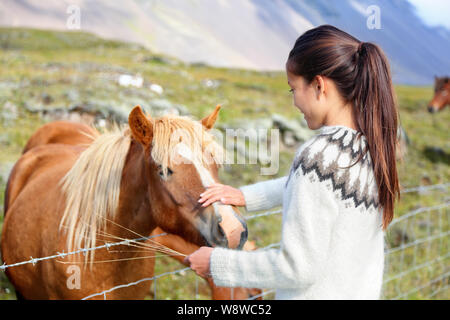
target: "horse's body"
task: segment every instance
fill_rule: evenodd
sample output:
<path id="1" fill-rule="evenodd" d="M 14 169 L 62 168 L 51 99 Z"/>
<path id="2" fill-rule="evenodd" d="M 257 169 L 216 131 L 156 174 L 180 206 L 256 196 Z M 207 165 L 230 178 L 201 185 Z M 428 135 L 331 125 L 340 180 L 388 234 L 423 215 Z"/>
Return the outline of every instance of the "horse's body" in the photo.
<path id="1" fill-rule="evenodd" d="M 10 177 L 4 204 L 5 213 L 24 187 L 49 167 L 56 165 L 59 160 L 59 156 L 53 157 L 56 152 L 61 152 L 61 144 L 79 146 L 73 150 L 83 150 L 90 144 L 100 135 L 94 128 L 80 123 L 65 121 L 55 121 L 46 124 L 39 128 L 29 139 L 26 146 L 23 151 L 23 156 L 17 163 Z M 245 299 L 252 295 L 260 293 L 260 291 L 255 289 L 251 290 L 244 288 L 236 288 L 232 289 L 215 286 L 211 278 L 205 278 L 211 289 L 212 299 Z M 163 245 L 186 255 L 190 254 L 200 247 L 187 241 L 182 238 L 172 234 L 166 236 L 153 238 L 154 240 Z M 152 235 L 157 235 L 167 232 L 158 227 L 153 231 Z M 254 249 L 247 242 L 243 250 L 250 250 Z M 174 256 L 180 263 L 184 263 L 182 256 Z M 146 267 L 151 269 L 151 264 Z"/>
<path id="2" fill-rule="evenodd" d="M 440 77 L 442 78 L 435 77 L 435 84 L 434 89 L 435 93 L 433 98 L 428 105 L 428 112 L 433 113 L 438 112 L 442 110 L 448 105 L 450 105 L 450 77 Z"/>
<path id="3" fill-rule="evenodd" d="M 52 157 L 53 153 L 63 151 L 61 145 L 79 146 L 80 150 L 84 150 L 88 146 L 100 135 L 97 130 L 84 124 L 66 121 L 54 121 L 41 126 L 30 138 L 27 143 L 22 152 L 23 155 L 15 165 L 14 169 L 11 173 L 5 195 L 4 206 L 4 213 L 8 212 L 8 207 L 12 204 L 17 196 L 27 183 L 44 171 L 48 168 L 56 165 L 59 160 L 58 156 Z M 37 148 L 31 152 L 27 152 L 34 148 Z"/>
<path id="4" fill-rule="evenodd" d="M 9 264 L 29 259 L 33 257 L 43 257 L 67 250 L 67 232 L 61 229 L 61 223 L 67 204 L 67 195 L 62 190 L 60 182 L 79 161 L 80 157 L 99 134 L 88 127 L 78 128 L 85 132 L 71 141 L 69 127 L 59 123 L 64 129 L 62 135 L 55 134 L 50 138 L 38 133 L 30 140 L 21 157 L 14 167 L 9 179 L 5 201 L 5 217 L 2 235 L 2 258 L 5 263 Z M 212 243 L 218 236 L 208 234 L 209 230 L 198 231 L 196 219 L 180 209 L 185 195 L 192 211 L 197 208 L 190 200 L 198 198 L 198 194 L 204 190 L 204 186 L 196 185 L 194 177 L 190 179 L 190 186 L 194 194 L 187 192 L 181 195 L 164 190 L 172 186 L 151 179 L 156 177 L 150 173 L 153 164 L 148 165 L 149 144 L 142 144 L 143 136 L 135 137 L 143 132 L 133 126 L 130 120 L 130 130 L 136 132 L 129 143 L 120 177 L 120 194 L 115 215 L 106 221 L 105 227 L 99 228 L 95 240 L 96 245 L 115 241 L 111 236 L 118 238 L 136 238 L 136 234 L 148 235 L 159 226 L 197 247 L 205 244 L 205 238 Z M 80 254 L 67 261 L 50 260 L 34 265 L 29 264 L 7 269 L 7 275 L 19 294 L 25 298 L 52 299 L 78 299 L 113 287 L 117 285 L 131 282 L 153 275 L 154 258 L 146 258 L 155 254 L 151 249 L 131 251 L 128 246 L 120 246 L 113 250 L 100 249 L 95 251 L 95 258 L 91 264 Z M 107 295 L 107 299 L 142 298 L 148 293 L 150 282 L 144 282 L 137 285 L 113 291 Z M 220 228 L 226 238 L 230 234 L 225 225 L 215 226 L 215 221 L 214 217 L 206 219 L 212 232 Z M 71 265 L 79 266 L 80 288 L 73 288 L 70 283 L 74 270 Z M 182 164 L 185 172 L 193 174 L 192 165 Z M 176 205 L 167 205 L 160 200 L 170 202 L 171 197 L 176 197 Z M 218 214 L 217 207 L 214 212 L 194 212 L 198 215 Z M 233 217 L 227 216 L 228 226 L 233 225 Z M 139 114 L 139 121 L 148 121 Z M 220 208 L 223 215 L 228 214 L 222 210 L 228 208 Z M 148 134 L 149 130 L 145 128 L 144 133 Z M 109 236 L 105 235 L 106 229 Z"/>
<path id="5" fill-rule="evenodd" d="M 9 264 L 34 257 L 43 257 L 52 255 L 58 252 L 67 252 L 65 237 L 58 231 L 64 203 L 59 200 L 64 197 L 58 183 L 76 161 L 79 155 L 85 148 L 77 146 L 55 144 L 47 146 L 37 147 L 27 152 L 18 162 L 18 170 L 30 159 L 38 159 L 34 164 L 37 172 L 26 178 L 26 184 L 14 199 L 5 216 L 2 238 L 2 258 L 5 263 Z M 18 292 L 25 298 L 38 299 L 79 299 L 93 293 L 107 289 L 116 285 L 130 282 L 153 275 L 154 259 L 143 259 L 120 262 L 104 263 L 98 266 L 94 264 L 93 269 L 80 267 L 81 288 L 69 290 L 66 285 L 68 277 L 68 265 L 60 263 L 54 260 L 34 265 L 30 264 L 6 270 L 8 277 Z M 113 292 L 108 295 L 108 299 L 135 297 L 144 297 L 148 290 L 148 283 Z M 96 250 L 96 260 L 110 260 L 124 258 L 123 254 L 111 253 L 106 250 Z M 111 225 L 107 227 L 110 234 L 129 238 L 131 235 Z M 145 226 L 139 227 L 139 223 L 134 223 L 133 231 L 145 233 Z M 125 177 L 133 174 L 135 170 L 131 167 L 124 172 Z M 84 261 L 83 255 L 77 255 L 75 261 Z M 134 190 L 138 193 L 139 185 L 134 185 Z M 115 222 L 130 227 L 119 220 Z M 151 251 L 141 255 L 152 255 Z M 107 239 L 110 243 L 115 240 Z M 139 196 L 144 197 L 143 192 Z"/>
<path id="6" fill-rule="evenodd" d="M 63 121 L 55 121 L 45 124 L 39 128 L 28 141 L 23 151 L 23 153 L 37 146 L 49 144 L 53 144 L 84 145 L 86 146 L 92 143 L 93 140 L 100 135 L 97 130 L 85 124 L 75 122 Z"/>

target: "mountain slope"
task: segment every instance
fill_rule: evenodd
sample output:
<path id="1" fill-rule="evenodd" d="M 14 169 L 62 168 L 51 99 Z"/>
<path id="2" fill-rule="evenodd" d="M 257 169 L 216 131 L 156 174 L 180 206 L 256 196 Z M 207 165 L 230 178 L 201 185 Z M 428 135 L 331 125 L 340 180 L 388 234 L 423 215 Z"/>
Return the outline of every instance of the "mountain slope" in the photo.
<path id="1" fill-rule="evenodd" d="M 394 82 L 406 84 L 431 84 L 435 75 L 450 74 L 450 61 L 447 57 L 450 50 L 450 31 L 444 28 L 433 28 L 426 26 L 414 12 L 414 8 L 407 0 L 345 0 L 337 1 L 319 0 L 309 1 L 287 0 L 219 0 L 215 1 L 201 0 L 180 1 L 176 0 L 133 0 L 125 1 L 89 0 L 74 0 L 69 3 L 80 7 L 81 30 L 93 32 L 103 37 L 136 42 L 143 44 L 154 51 L 171 55 L 188 62 L 203 62 L 217 66 L 246 68 L 262 70 L 283 70 L 286 57 L 297 37 L 305 31 L 320 24 L 332 24 L 352 34 L 361 40 L 376 42 L 384 49 L 391 62 Z M 0 25 L 55 29 L 67 29 L 66 22 L 71 13 L 66 13 L 70 4 L 56 0 L 3 0 L 0 4 Z M 381 29 L 368 30 L 366 8 L 371 5 L 378 5 L 381 15 Z"/>

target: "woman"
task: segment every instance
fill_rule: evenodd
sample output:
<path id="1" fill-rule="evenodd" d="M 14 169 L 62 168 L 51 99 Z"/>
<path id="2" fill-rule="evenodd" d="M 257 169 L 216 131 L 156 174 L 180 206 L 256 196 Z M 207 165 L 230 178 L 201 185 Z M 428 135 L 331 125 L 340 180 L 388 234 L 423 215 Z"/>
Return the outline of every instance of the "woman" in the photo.
<path id="1" fill-rule="evenodd" d="M 361 42 L 350 35 L 330 25 L 323 25 L 308 31 L 299 37 L 289 55 L 286 65 L 287 79 L 292 92 L 295 106 L 303 113 L 310 129 L 320 129 L 319 134 L 301 145 L 294 159 L 289 176 L 235 189 L 229 186 L 217 184 L 210 187 L 201 196 L 200 202 L 206 207 L 215 201 L 243 206 L 249 211 L 263 210 L 283 204 L 281 248 L 248 252 L 219 248 L 202 247 L 187 258 L 193 270 L 202 275 L 211 275 L 216 285 L 267 288 L 276 288 L 276 299 L 378 299 L 381 293 L 384 259 L 384 231 L 393 218 L 395 198 L 400 196 L 395 157 L 397 126 L 397 112 L 388 61 L 380 48 L 376 44 Z"/>

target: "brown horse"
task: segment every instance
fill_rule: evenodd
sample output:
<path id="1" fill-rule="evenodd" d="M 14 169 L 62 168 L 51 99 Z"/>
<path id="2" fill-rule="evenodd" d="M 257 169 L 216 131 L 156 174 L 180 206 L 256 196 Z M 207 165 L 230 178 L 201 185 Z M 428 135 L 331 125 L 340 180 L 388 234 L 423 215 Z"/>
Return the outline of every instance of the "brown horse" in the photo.
<path id="1" fill-rule="evenodd" d="M 443 110 L 445 106 L 450 105 L 450 82 L 449 77 L 440 77 L 442 78 L 435 77 L 435 84 L 434 89 L 435 93 L 433 98 L 428 106 L 428 112 L 433 113 Z"/>
<path id="2" fill-rule="evenodd" d="M 24 154 L 34 148 L 49 144 L 89 145 L 100 135 L 97 130 L 85 124 L 69 121 L 53 121 L 42 126 L 31 136 L 22 152 Z M 33 151 L 23 157 L 30 160 L 21 162 L 21 167 L 16 167 L 8 182 L 7 192 L 4 205 L 5 213 L 14 200 L 23 188 L 26 183 L 33 175 L 37 174 L 36 169 L 43 167 L 35 162 L 39 158 L 36 158 Z M 210 287 L 212 299 L 219 300 L 228 300 L 232 299 L 239 300 L 246 299 L 261 293 L 261 289 L 234 288 L 217 287 L 209 277 L 204 279 Z M 185 255 L 189 255 L 200 247 L 188 242 L 178 236 L 171 234 L 161 237 L 157 237 L 153 240 L 165 247 L 175 250 Z M 243 250 L 254 250 L 256 248 L 253 243 L 245 242 Z M 155 235 L 167 232 L 158 227 L 151 234 Z M 173 256 L 173 258 L 181 263 L 185 264 L 183 256 Z M 53 148 L 46 148 L 50 153 Z M 20 172 L 20 176 L 16 175 Z"/>
<path id="3" fill-rule="evenodd" d="M 4 222 L 1 245 L 3 261 L 9 264 L 35 257 L 42 257 L 69 250 L 92 247 L 113 239 L 126 239 L 151 233 L 157 226 L 198 246 L 208 244 L 239 248 L 246 242 L 247 231 L 245 223 L 234 207 L 219 204 L 203 209 L 197 203 L 198 196 L 210 184 L 217 181 L 218 162 L 216 156 L 218 149 L 207 130 L 213 126 L 218 110 L 198 123 L 183 117 L 162 117 L 154 120 L 145 116 L 138 106 L 129 115 L 129 129 L 97 136 L 88 146 L 51 143 L 30 149 L 19 160 L 13 169 L 10 179 L 21 176 L 20 169 L 26 167 L 25 162 L 34 163 L 34 169 L 25 175 L 26 179 L 20 192 L 15 196 L 9 191 L 9 203 Z M 132 250 L 125 245 L 113 250 L 103 249 L 64 261 L 50 260 L 34 265 L 29 264 L 7 269 L 7 276 L 23 298 L 54 299 L 77 299 L 126 283 L 153 275 L 155 246 L 138 246 L 139 250 Z M 106 296 L 113 299 L 143 298 L 149 289 L 149 283 L 142 284 L 113 291 Z M 77 266 L 81 285 L 75 289 L 68 284 L 69 270 L 66 263 Z M 173 134 L 178 130 L 184 131 L 185 135 Z"/>

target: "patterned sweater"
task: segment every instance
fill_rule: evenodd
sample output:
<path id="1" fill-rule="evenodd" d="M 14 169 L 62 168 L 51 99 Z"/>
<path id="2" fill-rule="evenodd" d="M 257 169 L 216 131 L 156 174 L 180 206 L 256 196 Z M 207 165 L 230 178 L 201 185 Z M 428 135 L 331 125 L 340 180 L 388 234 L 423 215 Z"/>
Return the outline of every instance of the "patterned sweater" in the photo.
<path id="1" fill-rule="evenodd" d="M 262 249 L 250 252 L 219 248 L 215 248 L 212 252 L 210 263 L 212 276 L 215 284 L 219 286 L 262 288 L 276 288 L 276 299 L 379 299 L 381 291 L 384 261 L 384 233 L 382 229 L 382 210 L 378 202 L 378 194 L 369 152 L 365 153 L 361 160 L 352 166 L 365 149 L 367 143 L 364 137 L 352 129 L 342 126 L 323 126 L 318 134 L 300 146 L 294 159 L 289 176 L 241 187 L 245 198 L 247 211 L 259 211 L 282 205 L 282 231 L 280 248 Z"/>

